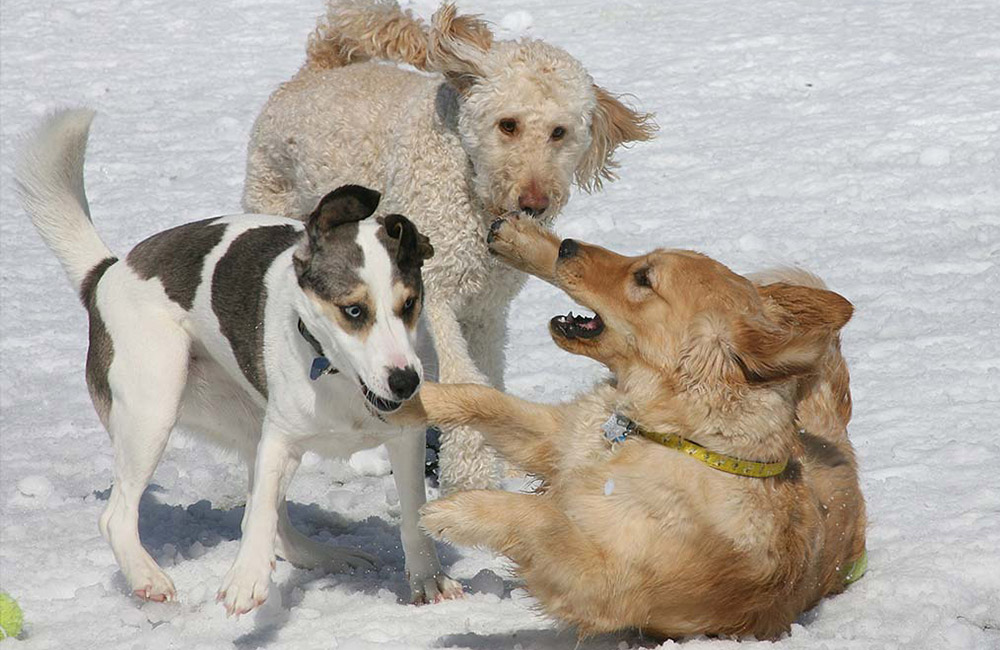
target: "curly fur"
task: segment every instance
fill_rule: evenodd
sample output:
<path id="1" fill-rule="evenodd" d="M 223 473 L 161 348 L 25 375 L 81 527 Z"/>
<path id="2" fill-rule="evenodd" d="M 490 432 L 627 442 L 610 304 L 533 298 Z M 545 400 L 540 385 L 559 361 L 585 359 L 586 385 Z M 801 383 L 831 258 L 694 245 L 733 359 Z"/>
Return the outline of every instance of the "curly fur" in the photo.
<path id="1" fill-rule="evenodd" d="M 257 120 L 251 138 L 243 203 L 248 211 L 302 218 L 329 188 L 354 182 L 383 192 L 382 211 L 406 213 L 430 239 L 437 252 L 425 270 L 430 322 L 438 348 L 441 380 L 502 384 L 507 307 L 526 277 L 492 260 L 484 243 L 488 225 L 498 215 L 530 206 L 549 225 L 569 199 L 572 183 L 591 191 L 614 177 L 614 152 L 624 143 L 651 139 L 655 128 L 650 115 L 636 112 L 596 85 L 581 64 L 559 48 L 537 40 L 495 41 L 487 25 L 477 17 L 459 14 L 453 5 L 443 5 L 428 25 L 391 2 L 334 0 L 309 40 L 307 61 L 296 76 L 275 91 Z M 443 484 L 450 488 L 484 487 L 493 483 L 492 462 L 479 437 L 445 434 L 441 459 Z M 516 118 L 518 128 L 512 135 L 499 128 L 501 120 Z M 378 60 L 412 65 L 420 71 L 405 70 Z M 553 137 L 556 126 L 563 130 L 561 137 Z"/>

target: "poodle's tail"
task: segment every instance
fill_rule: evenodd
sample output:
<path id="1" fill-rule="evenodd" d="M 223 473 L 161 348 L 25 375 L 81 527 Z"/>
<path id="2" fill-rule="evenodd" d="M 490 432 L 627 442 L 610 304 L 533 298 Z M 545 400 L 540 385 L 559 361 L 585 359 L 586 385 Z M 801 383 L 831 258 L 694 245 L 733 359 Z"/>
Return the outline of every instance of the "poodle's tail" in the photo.
<path id="1" fill-rule="evenodd" d="M 84 160 L 90 127 L 94 114 L 90 109 L 76 109 L 56 112 L 47 117 L 23 148 L 16 166 L 16 180 L 22 202 L 38 232 L 60 261 L 75 290 L 80 292 L 89 273 L 114 255 L 99 236 L 91 220 L 83 179 Z"/>
<path id="2" fill-rule="evenodd" d="M 331 69 L 369 60 L 374 58 L 410 64 L 419 69 L 426 69 L 427 61 L 428 28 L 424 21 L 413 15 L 411 11 L 403 11 L 395 0 L 329 0 L 326 16 L 319 19 L 316 30 L 310 35 L 307 46 L 307 58 L 306 67 L 314 69 Z"/>

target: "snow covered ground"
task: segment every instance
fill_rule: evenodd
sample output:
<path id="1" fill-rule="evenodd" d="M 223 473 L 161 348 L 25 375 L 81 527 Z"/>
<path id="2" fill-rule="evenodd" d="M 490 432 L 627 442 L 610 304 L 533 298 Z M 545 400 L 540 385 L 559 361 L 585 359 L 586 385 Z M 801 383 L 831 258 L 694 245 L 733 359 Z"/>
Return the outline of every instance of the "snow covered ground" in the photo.
<path id="1" fill-rule="evenodd" d="M 1000 4 L 995 0 L 810 0 L 532 1 L 469 0 L 461 8 L 483 12 L 503 33 L 543 37 L 581 58 L 598 82 L 658 114 L 660 137 L 623 154 L 622 180 L 595 196 L 576 195 L 558 225 L 560 232 L 633 253 L 654 245 L 697 248 L 744 272 L 789 262 L 813 269 L 858 306 L 845 335 L 856 407 L 851 433 L 858 450 L 870 516 L 870 574 L 803 617 L 779 648 L 1000 648 L 1000 53 Z M 96 524 L 111 478 L 111 449 L 88 400 L 83 378 L 86 326 L 83 310 L 16 203 L 9 169 L 17 137 L 52 107 L 86 104 L 99 109 L 86 176 L 96 223 L 111 247 L 120 252 L 154 231 L 191 219 L 237 211 L 248 131 L 269 92 L 296 70 L 322 0 L 75 0 L 3 0 L 0 61 L 3 163 L 0 232 L 2 238 L 0 501 L 0 586 L 20 600 L 27 622 L 23 641 L 4 641 L 4 648 L 523 648 L 575 648 L 576 638 L 535 615 L 530 598 L 509 580 L 505 595 L 474 593 L 461 601 L 420 608 L 400 604 L 405 588 L 397 539 L 398 509 L 390 478 L 376 471 L 362 474 L 343 463 L 308 459 L 292 487 L 294 521 L 317 539 L 364 546 L 384 561 L 377 575 L 321 575 L 278 565 L 272 599 L 259 614 L 228 621 L 213 596 L 237 549 L 245 475 L 233 460 L 175 435 L 142 507 L 144 542 L 172 575 L 180 592 L 179 604 L 141 604 L 131 598 Z M 509 389 L 524 397 L 553 401 L 586 387 L 603 372 L 594 363 L 559 352 L 545 334 L 547 317 L 571 305 L 557 291 L 533 280 L 512 308 Z M 502 571 L 505 563 L 479 551 L 443 549 L 453 575 L 467 581 L 484 567 Z M 581 648 L 629 648 L 650 642 L 624 636 L 587 640 Z M 734 648 L 736 642 L 698 639 L 679 644 L 689 648 Z"/>

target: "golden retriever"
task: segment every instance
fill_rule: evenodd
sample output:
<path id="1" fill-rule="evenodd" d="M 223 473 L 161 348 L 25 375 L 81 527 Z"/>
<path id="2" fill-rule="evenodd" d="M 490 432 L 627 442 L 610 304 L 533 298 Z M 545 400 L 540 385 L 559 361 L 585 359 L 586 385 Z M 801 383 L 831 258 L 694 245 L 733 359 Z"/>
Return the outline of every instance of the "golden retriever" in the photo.
<path id="1" fill-rule="evenodd" d="M 421 524 L 430 535 L 458 544 L 489 547 L 511 558 L 544 611 L 588 635 L 633 627 L 663 638 L 702 634 L 773 639 L 788 631 L 795 618 L 826 595 L 839 592 L 864 569 L 866 517 L 853 450 L 845 432 L 851 409 L 848 372 L 839 348 L 839 331 L 852 316 L 852 304 L 803 271 L 786 272 L 779 283 L 756 284 L 702 254 L 666 249 L 631 258 L 572 240 L 561 241 L 529 220 L 506 217 L 493 224 L 490 248 L 511 265 L 551 282 L 597 314 L 593 317 L 557 316 L 550 323 L 551 336 L 560 348 L 601 361 L 614 373 L 610 381 L 564 405 L 534 404 L 479 385 L 425 385 L 408 415 L 446 426 L 468 425 L 486 433 L 488 442 L 515 464 L 545 480 L 537 495 L 481 490 L 459 493 L 424 506 Z M 642 427 L 620 442 L 609 442 L 601 427 L 617 413 Z M 721 471 L 712 461 L 750 467 L 747 476 Z M 689 453 L 660 443 L 671 434 L 681 437 Z"/>

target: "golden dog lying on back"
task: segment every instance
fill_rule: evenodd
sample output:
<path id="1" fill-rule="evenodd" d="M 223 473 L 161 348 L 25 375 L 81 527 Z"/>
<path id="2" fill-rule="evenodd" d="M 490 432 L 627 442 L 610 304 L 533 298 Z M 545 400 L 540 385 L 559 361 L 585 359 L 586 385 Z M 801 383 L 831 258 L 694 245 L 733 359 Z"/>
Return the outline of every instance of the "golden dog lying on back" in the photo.
<path id="1" fill-rule="evenodd" d="M 853 450 L 845 431 L 851 410 L 848 371 L 839 350 L 839 330 L 851 319 L 852 304 L 804 272 L 786 272 L 781 281 L 757 285 L 700 253 L 664 250 L 632 258 L 571 240 L 561 241 L 526 219 L 506 218 L 493 224 L 490 248 L 516 267 L 552 283 L 598 315 L 593 317 L 557 316 L 550 323 L 552 338 L 564 350 L 596 359 L 612 369 L 614 380 L 561 406 L 529 403 L 483 386 L 425 384 L 409 415 L 447 426 L 469 425 L 487 434 L 490 443 L 515 464 L 545 480 L 538 495 L 479 490 L 460 493 L 424 506 L 421 525 L 432 535 L 462 545 L 486 546 L 509 556 L 546 612 L 589 634 L 634 627 L 665 638 L 705 633 L 774 639 L 787 631 L 796 617 L 826 595 L 839 592 L 864 572 L 866 519 Z"/>

